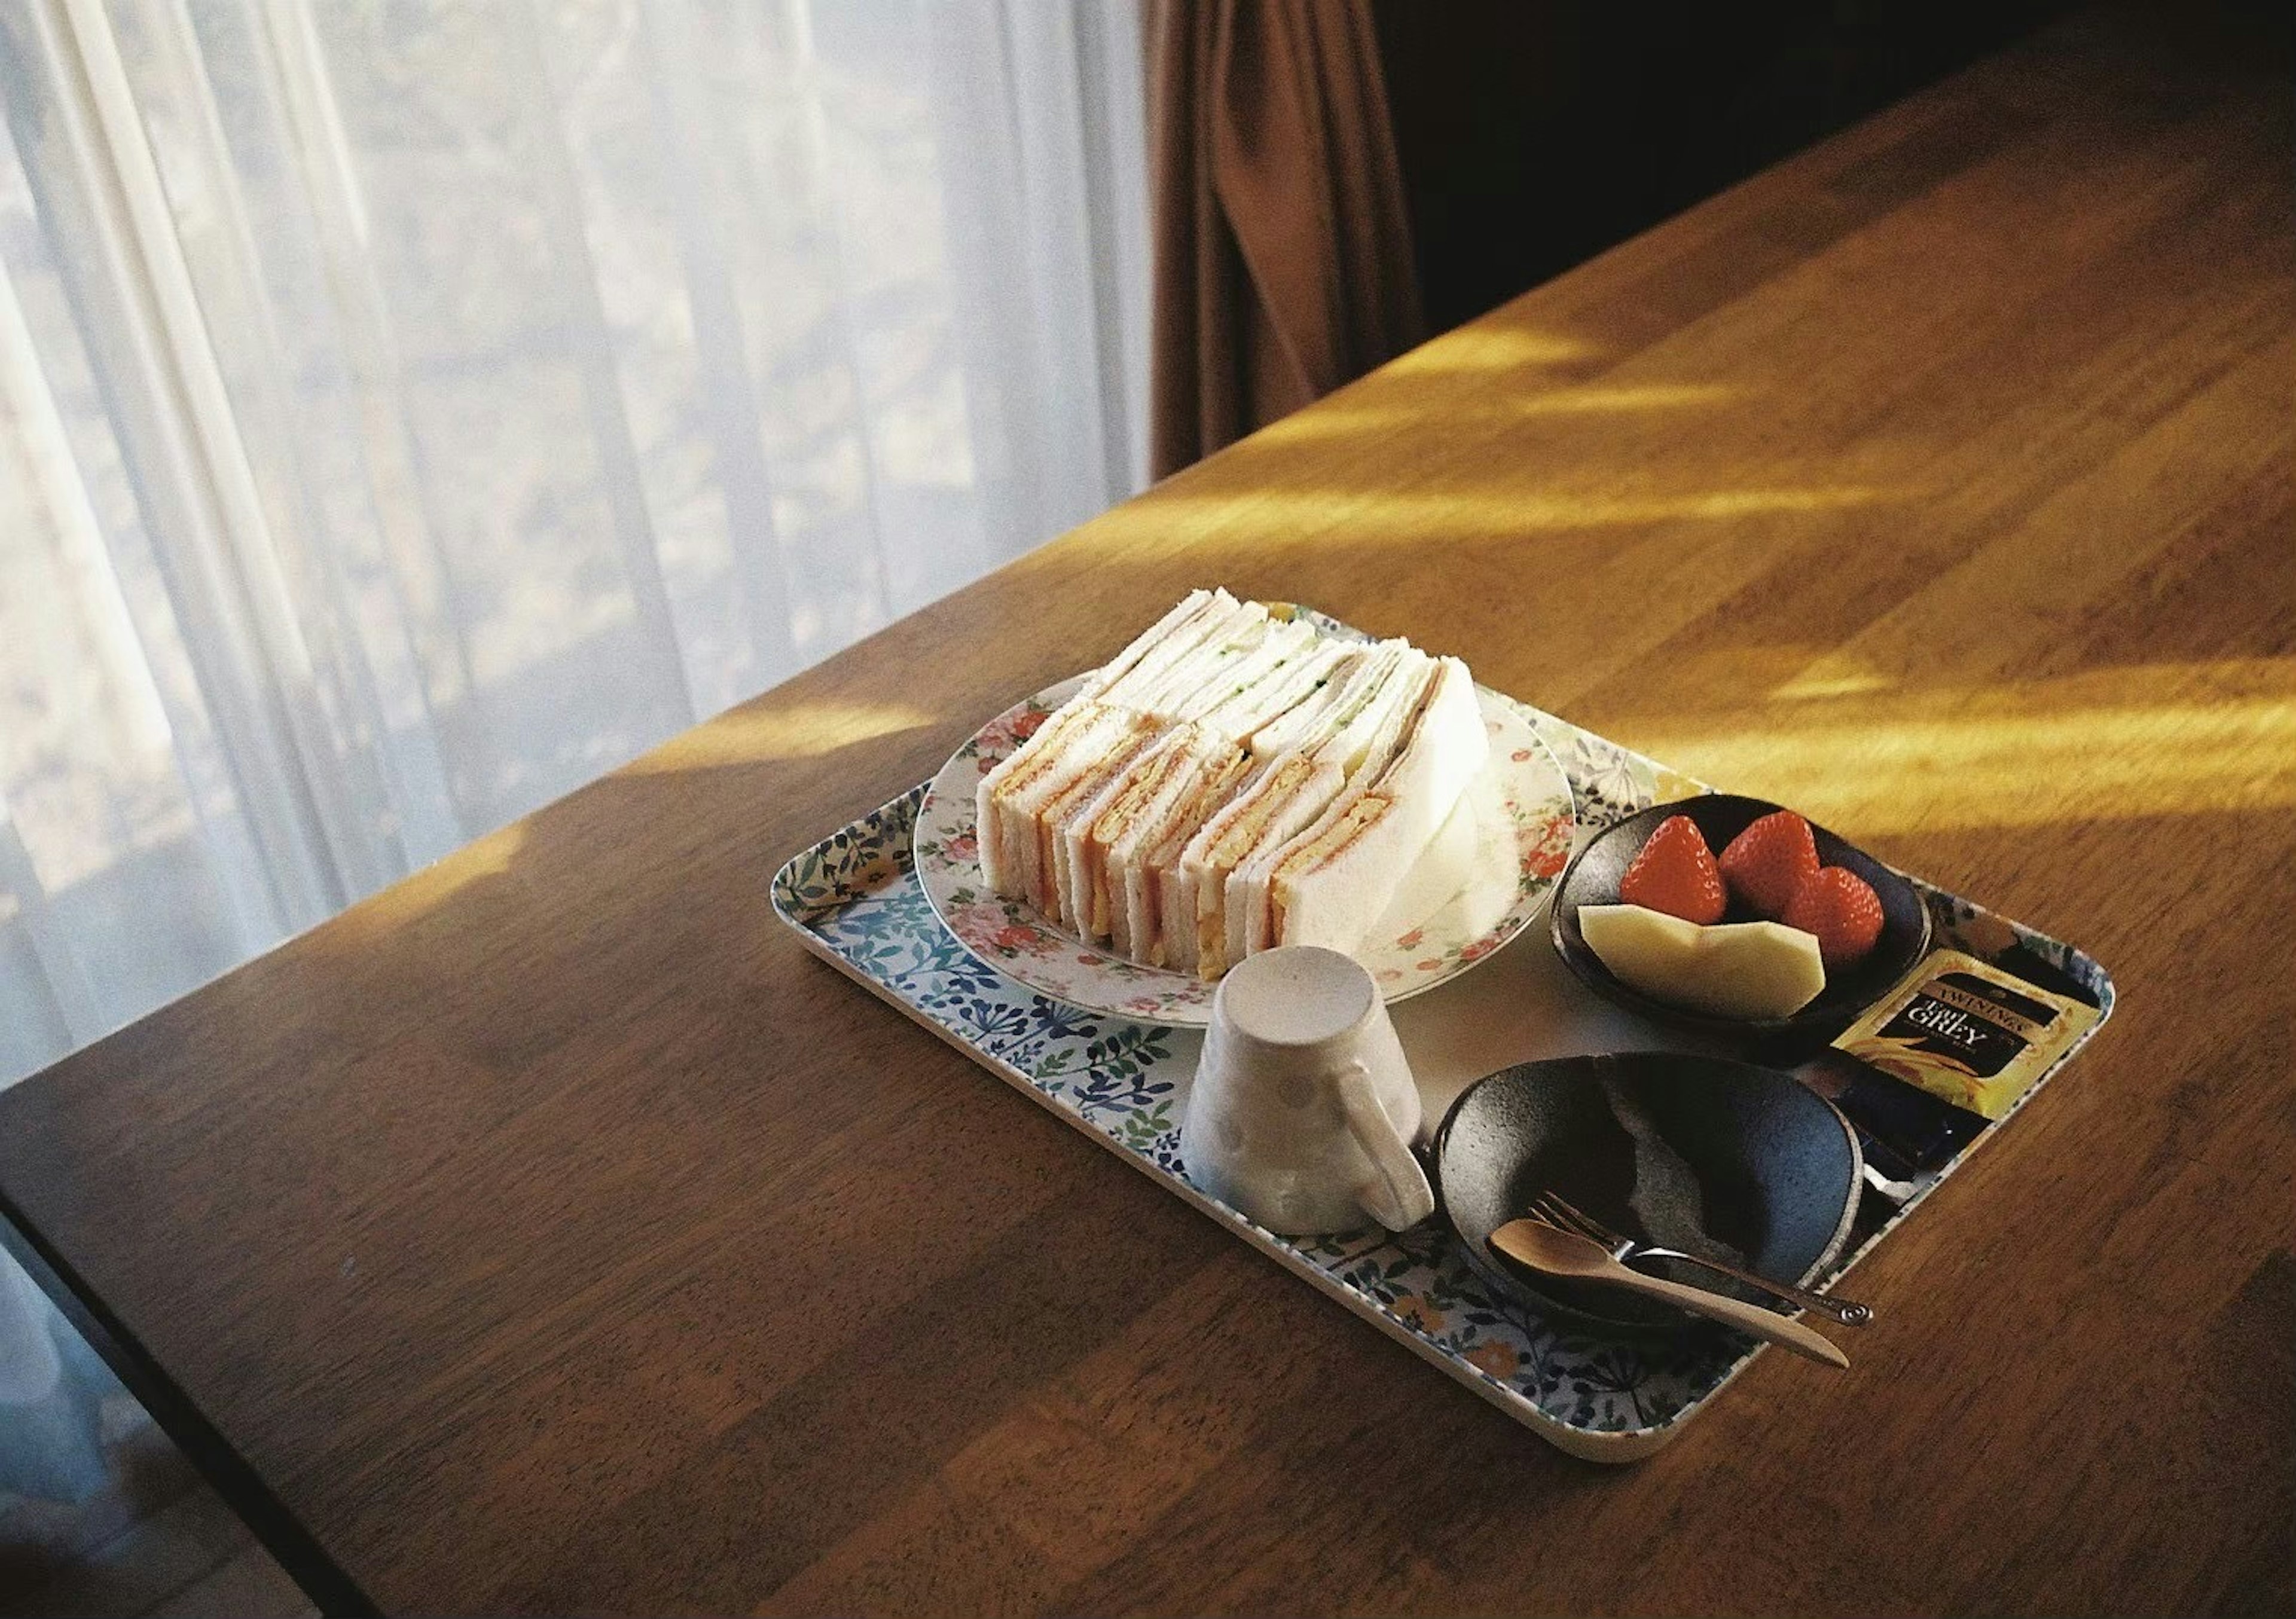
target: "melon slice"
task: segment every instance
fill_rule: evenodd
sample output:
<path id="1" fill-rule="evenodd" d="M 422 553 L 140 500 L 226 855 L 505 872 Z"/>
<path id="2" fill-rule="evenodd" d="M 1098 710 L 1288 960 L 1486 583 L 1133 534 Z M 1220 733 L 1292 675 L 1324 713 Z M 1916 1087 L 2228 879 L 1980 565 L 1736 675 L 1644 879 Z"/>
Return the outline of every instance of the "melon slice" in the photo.
<path id="1" fill-rule="evenodd" d="M 1702 926 L 1639 905 L 1581 906 L 1577 916 L 1586 943 L 1620 981 L 1644 993 L 1685 1009 L 1736 1018 L 1767 1019 L 1787 1017 L 1808 1003 L 1824 986 L 1824 972 L 1817 939 L 1807 932 L 1769 921 Z"/>

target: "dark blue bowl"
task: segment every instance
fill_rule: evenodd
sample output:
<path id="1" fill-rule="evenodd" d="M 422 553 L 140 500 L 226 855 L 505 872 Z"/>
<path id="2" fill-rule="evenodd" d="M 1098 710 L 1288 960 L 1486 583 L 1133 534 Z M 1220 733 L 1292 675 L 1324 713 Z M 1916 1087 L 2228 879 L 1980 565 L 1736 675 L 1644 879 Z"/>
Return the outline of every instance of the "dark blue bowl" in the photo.
<path id="1" fill-rule="evenodd" d="M 1806 1286 L 1835 1257 L 1850 1231 L 1863 1166 L 1856 1134 L 1831 1104 L 1784 1073 L 1726 1059 L 1652 1051 L 1576 1057 L 1521 1064 L 1478 1080 L 1454 1101 L 1437 1133 L 1432 1155 L 1442 1209 L 1476 1269 L 1498 1289 L 1545 1316 L 1573 1318 L 1612 1328 L 1682 1327 L 1683 1312 L 1616 1288 L 1546 1277 L 1489 1250 L 1488 1238 L 1500 1225 L 1526 1214 L 1536 1195 L 1552 1190 L 1618 1232 L 1648 1237 L 1634 1208 L 1637 1153 L 1668 1152 L 1693 1180 L 1703 1204 L 1702 1230 L 1740 1252 L 1756 1275 Z M 1767 1304 L 1770 1297 L 1693 1265 L 1652 1262 L 1651 1271 Z M 1643 1147 L 1619 1124 L 1613 1094 L 1638 1111 L 1660 1148 Z"/>

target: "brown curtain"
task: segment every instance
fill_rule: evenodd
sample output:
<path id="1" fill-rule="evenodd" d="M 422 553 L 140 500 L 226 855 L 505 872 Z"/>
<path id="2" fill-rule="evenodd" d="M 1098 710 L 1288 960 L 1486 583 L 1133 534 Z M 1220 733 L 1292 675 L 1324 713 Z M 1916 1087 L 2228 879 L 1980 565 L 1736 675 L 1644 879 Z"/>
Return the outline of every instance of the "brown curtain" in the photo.
<path id="1" fill-rule="evenodd" d="M 1150 87 L 1155 219 L 1152 465 L 1160 478 L 1326 393 L 1419 341 L 1423 331 L 1400 174 L 1368 0 L 1155 0 L 1149 17 Z"/>

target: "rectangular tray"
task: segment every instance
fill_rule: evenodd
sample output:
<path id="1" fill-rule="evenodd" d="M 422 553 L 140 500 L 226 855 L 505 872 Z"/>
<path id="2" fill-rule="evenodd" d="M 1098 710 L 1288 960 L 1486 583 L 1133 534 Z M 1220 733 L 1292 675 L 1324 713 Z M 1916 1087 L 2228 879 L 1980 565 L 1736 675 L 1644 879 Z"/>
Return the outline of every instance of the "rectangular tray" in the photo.
<path id="1" fill-rule="evenodd" d="M 1734 1334 L 1694 1332 L 1665 1341 L 1593 1336 L 1494 1299 L 1439 1219 L 1396 1236 L 1377 1231 L 1336 1238 L 1291 1239 L 1271 1233 L 1191 1185 L 1178 1159 L 1178 1126 L 1201 1042 L 1200 1033 L 1088 1013 L 1044 998 L 977 959 L 940 924 L 912 872 L 910 841 L 922 784 L 789 860 L 772 883 L 773 906 L 814 953 L 1138 1169 L 1552 1443 L 1590 1460 L 1625 1462 L 1655 1451 L 1761 1351 Z M 1458 1093 L 1480 1076 L 1522 1060 L 1598 1051 L 1721 1049 L 1608 1002 L 1584 987 L 1556 958 L 1544 927 L 1536 924 L 1471 972 L 1391 1009 L 1433 1128 Z M 2112 979 L 2088 955 L 1914 878 L 1933 914 L 1936 947 L 1955 947 L 2100 1007 L 2099 1028 L 2114 1003 Z M 1578 842 L 1637 809 L 1711 789 L 1554 715 L 1521 704 L 1562 764 L 1579 810 Z M 1919 1206 L 1934 1184 L 2012 1121 L 2084 1045 L 2094 1026 L 2039 1078 L 2006 1117 L 1984 1128 L 1940 1171 L 1885 1192 L 1866 1185 L 1850 1239 L 1827 1276 L 1840 1276 Z"/>

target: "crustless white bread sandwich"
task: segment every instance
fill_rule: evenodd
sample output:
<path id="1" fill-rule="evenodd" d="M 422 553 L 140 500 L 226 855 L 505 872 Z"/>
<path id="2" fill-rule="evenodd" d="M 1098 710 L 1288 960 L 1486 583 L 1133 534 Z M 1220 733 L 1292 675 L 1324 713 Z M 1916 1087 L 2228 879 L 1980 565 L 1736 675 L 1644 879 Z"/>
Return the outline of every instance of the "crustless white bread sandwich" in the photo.
<path id="1" fill-rule="evenodd" d="M 1488 748 L 1471 677 L 1456 659 L 1431 658 L 1398 640 L 1368 644 L 1333 637 L 1221 591 L 1196 591 L 1096 672 L 1015 751 L 982 777 L 977 791 L 980 857 L 989 887 L 1138 961 L 1217 977 L 1242 955 L 1283 943 L 1355 949 L 1484 765 Z"/>

